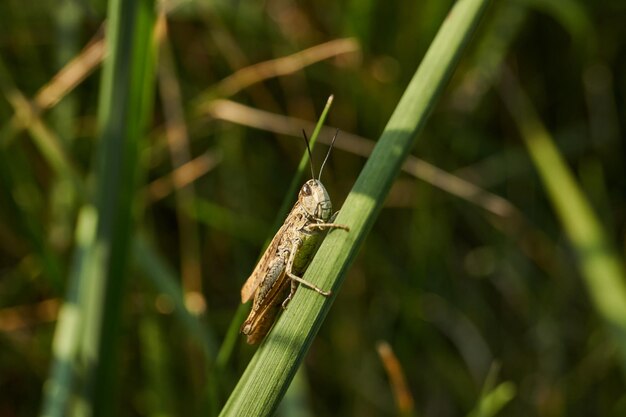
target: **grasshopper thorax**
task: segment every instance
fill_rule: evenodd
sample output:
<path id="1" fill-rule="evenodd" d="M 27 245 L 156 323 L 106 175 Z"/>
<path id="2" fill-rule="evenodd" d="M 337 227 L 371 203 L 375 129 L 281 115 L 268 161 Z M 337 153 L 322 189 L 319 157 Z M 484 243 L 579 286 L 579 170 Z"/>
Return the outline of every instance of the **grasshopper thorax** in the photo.
<path id="1" fill-rule="evenodd" d="M 332 204 L 329 196 L 321 181 L 314 179 L 309 179 L 302 187 L 299 193 L 298 201 L 309 217 L 326 222 L 331 218 L 332 210 Z"/>

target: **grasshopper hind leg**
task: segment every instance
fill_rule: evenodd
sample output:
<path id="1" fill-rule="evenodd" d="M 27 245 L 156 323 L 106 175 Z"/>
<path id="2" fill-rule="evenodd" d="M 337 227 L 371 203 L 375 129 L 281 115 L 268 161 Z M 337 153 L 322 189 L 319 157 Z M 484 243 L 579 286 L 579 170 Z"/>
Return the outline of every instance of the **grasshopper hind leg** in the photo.
<path id="1" fill-rule="evenodd" d="M 302 284 L 306 287 L 326 297 L 330 296 L 333 293 L 330 291 L 326 291 L 303 279 L 295 275 L 290 272 L 285 272 L 291 280 L 291 288 L 290 292 L 283 302 L 282 304 L 282 308 L 285 309 L 293 297 L 299 285 Z"/>
<path id="2" fill-rule="evenodd" d="M 291 280 L 291 287 L 289 295 L 285 299 L 282 304 L 283 309 L 285 309 L 293 297 L 297 289 L 299 284 L 301 284 L 306 287 L 313 290 L 322 295 L 326 297 L 331 296 L 331 291 L 325 291 L 313 284 L 296 275 L 292 272 L 295 255 L 299 245 L 298 241 L 294 241 L 293 243 L 285 269 L 285 273 Z"/>
<path id="3" fill-rule="evenodd" d="M 288 295 L 285 299 L 282 304 L 282 308 L 286 310 L 287 306 L 293 297 L 298 287 L 298 282 L 292 279 L 291 280 L 291 286 L 290 291 Z M 289 274 L 290 279 L 291 278 L 291 274 Z"/>

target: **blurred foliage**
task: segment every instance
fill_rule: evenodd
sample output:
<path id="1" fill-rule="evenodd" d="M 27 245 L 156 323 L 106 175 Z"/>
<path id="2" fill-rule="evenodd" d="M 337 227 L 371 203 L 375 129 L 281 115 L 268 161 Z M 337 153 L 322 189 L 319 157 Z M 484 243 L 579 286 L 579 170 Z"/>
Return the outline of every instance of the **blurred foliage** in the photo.
<path id="1" fill-rule="evenodd" d="M 512 0 L 493 2 L 447 90 L 422 133 L 413 154 L 506 200 L 509 209 L 495 212 L 404 173 L 397 180 L 281 408 L 278 415 L 404 415 L 394 402 L 394 377 L 376 352 L 379 340 L 389 343 L 413 400 L 413 414 L 427 416 L 487 415 L 620 416 L 626 412 L 623 363 L 584 286 L 575 255 L 529 158 L 515 122 L 502 100 L 501 73 L 514 73 L 575 174 L 611 240 L 624 256 L 626 174 L 621 140 L 626 88 L 626 4 L 618 0 L 597 2 Z M 377 139 L 453 1 L 217 2 L 179 0 L 160 4 L 167 13 L 167 29 L 156 35 L 160 44 L 154 110 L 147 136 L 139 141 L 140 184 L 134 204 L 136 217 L 117 340 L 119 354 L 114 369 L 117 416 L 208 415 L 219 411 L 254 351 L 236 336 L 240 287 L 249 274 L 272 227 L 304 149 L 297 129 L 287 128 L 271 114 L 315 122 L 329 94 L 336 96 L 326 124 L 371 139 Z M 93 197 L 99 145 L 100 60 L 96 52 L 84 76 L 68 75 L 78 85 L 55 99 L 56 74 L 92 42 L 100 42 L 107 13 L 106 1 L 0 1 L 0 416 L 36 416 L 43 403 L 43 383 L 49 378 L 55 325 L 80 250 L 79 208 Z M 337 145 L 322 179 L 339 209 L 365 161 L 358 151 Z M 291 56 L 336 39 L 355 38 L 327 48 L 323 59 L 277 61 L 264 72 L 240 71 L 254 64 Z M 224 98 L 268 113 L 258 121 L 228 111 L 228 103 Z M 318 167 L 325 147 L 318 146 L 313 158 Z"/>

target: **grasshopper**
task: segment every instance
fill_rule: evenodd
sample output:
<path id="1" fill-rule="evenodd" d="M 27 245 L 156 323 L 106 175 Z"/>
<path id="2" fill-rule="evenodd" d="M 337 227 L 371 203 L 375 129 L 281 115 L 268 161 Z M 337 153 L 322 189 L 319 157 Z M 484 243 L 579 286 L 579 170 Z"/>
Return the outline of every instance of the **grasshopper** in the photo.
<path id="1" fill-rule="evenodd" d="M 323 239 L 327 230 L 337 229 L 350 230 L 347 226 L 333 223 L 337 213 L 333 215 L 330 197 L 320 180 L 323 169 L 338 133 L 337 129 L 316 180 L 313 170 L 311 153 L 305 133 L 304 136 L 311 163 L 312 179 L 308 180 L 300 189 L 297 201 L 282 226 L 276 234 L 241 290 L 242 303 L 246 303 L 254 296 L 251 312 L 241 327 L 241 333 L 246 334 L 248 344 L 256 344 L 268 333 L 281 310 L 286 308 L 300 284 L 326 297 L 330 295 L 331 291 L 326 291 L 301 278 Z"/>

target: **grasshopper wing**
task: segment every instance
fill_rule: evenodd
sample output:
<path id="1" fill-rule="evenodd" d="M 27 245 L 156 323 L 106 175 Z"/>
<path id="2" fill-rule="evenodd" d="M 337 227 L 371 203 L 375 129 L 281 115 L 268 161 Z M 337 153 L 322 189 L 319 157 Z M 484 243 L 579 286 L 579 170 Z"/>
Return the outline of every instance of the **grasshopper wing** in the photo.
<path id="1" fill-rule="evenodd" d="M 278 231 L 272 240 L 251 274 L 241 289 L 241 297 L 242 303 L 245 303 L 251 299 L 260 284 L 268 272 L 269 265 L 276 254 L 278 247 L 283 236 L 285 236 L 285 231 L 287 228 L 287 221 Z"/>
<path id="2" fill-rule="evenodd" d="M 261 305 L 259 309 L 252 309 L 249 315 L 241 328 L 241 332 L 247 336 L 247 343 L 254 344 L 262 340 L 272 327 L 278 315 L 282 309 L 282 303 L 287 297 L 290 291 L 290 281 L 285 275 L 284 270 L 278 278 L 276 283 L 267 295 L 267 301 Z"/>

